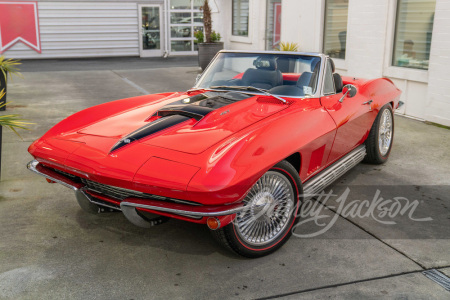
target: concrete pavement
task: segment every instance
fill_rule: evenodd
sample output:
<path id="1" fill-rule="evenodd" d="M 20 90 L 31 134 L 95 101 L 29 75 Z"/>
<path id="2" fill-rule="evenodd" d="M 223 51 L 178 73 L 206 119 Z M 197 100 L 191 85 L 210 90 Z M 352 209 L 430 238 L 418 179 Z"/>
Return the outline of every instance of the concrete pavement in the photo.
<path id="1" fill-rule="evenodd" d="M 345 175 L 332 187 L 335 191 L 351 185 L 360 197 L 371 195 L 360 186 L 381 186 L 385 191 L 390 186 L 403 186 L 402 192 L 421 201 L 415 217 L 433 217 L 433 222 L 413 222 L 398 217 L 396 226 L 386 227 L 371 218 L 336 217 L 336 222 L 326 234 L 313 238 L 292 238 L 281 250 L 267 257 L 251 260 L 239 257 L 222 249 L 211 237 L 206 227 L 175 220 L 151 229 L 141 229 L 131 224 L 120 214 L 89 215 L 79 208 L 71 191 L 59 185 L 50 185 L 42 178 L 26 170 L 25 165 L 31 159 L 26 150 L 29 144 L 60 120 L 81 109 L 108 101 L 150 93 L 184 90 L 192 86 L 198 73 L 195 57 L 182 59 L 143 61 L 125 59 L 80 61 L 33 61 L 24 63 L 24 79 L 16 79 L 8 86 L 8 100 L 13 101 L 7 112 L 18 113 L 36 123 L 29 132 L 21 132 L 23 140 L 4 129 L 2 179 L 0 187 L 0 299 L 245 299 L 269 297 L 291 299 L 381 299 L 449 299 L 450 293 L 420 273 L 426 269 L 435 268 L 450 276 L 450 167 L 450 157 L 447 153 L 450 146 L 450 131 L 397 116 L 394 147 L 389 162 L 383 166 L 359 165 Z M 322 213 L 333 219 L 338 203 L 328 202 Z"/>

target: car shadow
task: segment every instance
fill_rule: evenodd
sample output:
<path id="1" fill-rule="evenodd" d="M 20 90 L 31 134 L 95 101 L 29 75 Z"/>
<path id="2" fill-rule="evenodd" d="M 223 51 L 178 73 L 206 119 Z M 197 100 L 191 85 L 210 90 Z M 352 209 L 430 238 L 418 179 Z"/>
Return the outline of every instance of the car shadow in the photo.
<path id="1" fill-rule="evenodd" d="M 171 219 L 167 222 L 147 229 L 138 227 L 128 221 L 122 213 L 118 212 L 97 214 L 97 215 L 90 214 L 80 209 L 75 215 L 76 221 L 82 230 L 91 235 L 93 239 L 97 238 L 104 243 L 108 243 L 115 244 L 119 242 L 131 247 L 145 247 L 159 249 L 166 251 L 184 254 L 205 256 L 215 253 L 234 259 L 241 259 L 241 257 L 231 252 L 220 245 L 213 237 L 205 225 L 192 223 L 174 219 Z"/>

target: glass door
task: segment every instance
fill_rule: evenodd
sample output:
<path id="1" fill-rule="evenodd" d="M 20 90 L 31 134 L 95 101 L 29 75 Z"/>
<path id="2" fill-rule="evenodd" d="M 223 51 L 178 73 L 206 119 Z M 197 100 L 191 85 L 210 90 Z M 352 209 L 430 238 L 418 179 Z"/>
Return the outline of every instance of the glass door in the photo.
<path id="1" fill-rule="evenodd" d="M 204 0 L 170 0 L 170 41 L 169 46 L 171 55 L 185 55 L 194 54 L 198 50 L 198 46 L 195 42 L 195 37 L 194 35 L 196 31 L 203 31 L 203 13 L 200 9 L 204 2 Z M 210 5 L 214 1 L 209 1 Z"/>
<path id="2" fill-rule="evenodd" d="M 162 19 L 163 19 L 162 10 L 162 5 L 139 5 L 139 35 L 140 55 L 141 57 L 156 56 L 162 56 L 164 48 L 164 39 Z"/>

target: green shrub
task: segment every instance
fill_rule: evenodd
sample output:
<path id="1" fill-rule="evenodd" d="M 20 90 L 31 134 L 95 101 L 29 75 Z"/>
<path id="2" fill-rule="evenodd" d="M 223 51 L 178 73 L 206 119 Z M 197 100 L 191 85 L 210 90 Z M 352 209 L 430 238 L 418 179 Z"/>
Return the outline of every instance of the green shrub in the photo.
<path id="1" fill-rule="evenodd" d="M 195 42 L 198 43 L 204 43 L 205 39 L 205 37 L 203 31 L 199 31 L 201 30 L 194 32 L 194 37 L 196 38 Z M 210 37 L 210 39 L 212 43 L 219 42 L 221 38 L 221 37 L 220 33 L 216 33 L 215 31 L 212 31 Z"/>
<path id="2" fill-rule="evenodd" d="M 194 34 L 194 38 L 195 36 L 196 40 L 195 42 L 199 43 L 203 43 L 204 41 L 204 35 L 203 31 L 197 30 L 199 31 L 195 31 Z"/>
<path id="3" fill-rule="evenodd" d="M 221 38 L 221 37 L 220 33 L 215 33 L 217 32 L 213 31 L 211 33 L 211 42 L 219 42 Z"/>

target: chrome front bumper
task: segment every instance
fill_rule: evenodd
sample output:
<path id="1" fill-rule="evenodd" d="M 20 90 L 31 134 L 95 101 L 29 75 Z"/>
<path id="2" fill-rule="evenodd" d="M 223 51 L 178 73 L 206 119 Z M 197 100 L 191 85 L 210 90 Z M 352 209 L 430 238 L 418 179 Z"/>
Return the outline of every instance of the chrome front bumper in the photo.
<path id="1" fill-rule="evenodd" d="M 75 191 L 76 191 L 82 187 L 82 185 L 76 183 L 62 175 L 50 170 L 49 169 L 42 166 L 37 160 L 32 160 L 34 161 L 30 161 L 27 165 L 27 168 L 31 171 L 36 173 L 56 183 L 58 183 L 62 185 Z"/>
<path id="2" fill-rule="evenodd" d="M 115 206 L 96 201 L 95 198 L 90 195 L 84 185 L 73 181 L 63 175 L 41 165 L 36 159 L 27 164 L 27 168 L 31 171 L 40 175 L 48 179 L 53 182 L 60 184 L 75 191 L 78 196 L 82 195 L 93 204 L 121 211 L 126 215 L 137 209 L 147 210 L 188 217 L 199 218 L 221 216 L 226 216 L 236 214 L 244 209 L 243 203 L 224 205 L 216 205 L 212 206 L 202 205 L 193 205 L 169 202 L 158 200 L 150 199 L 128 198 L 120 202 L 120 206 Z"/>

